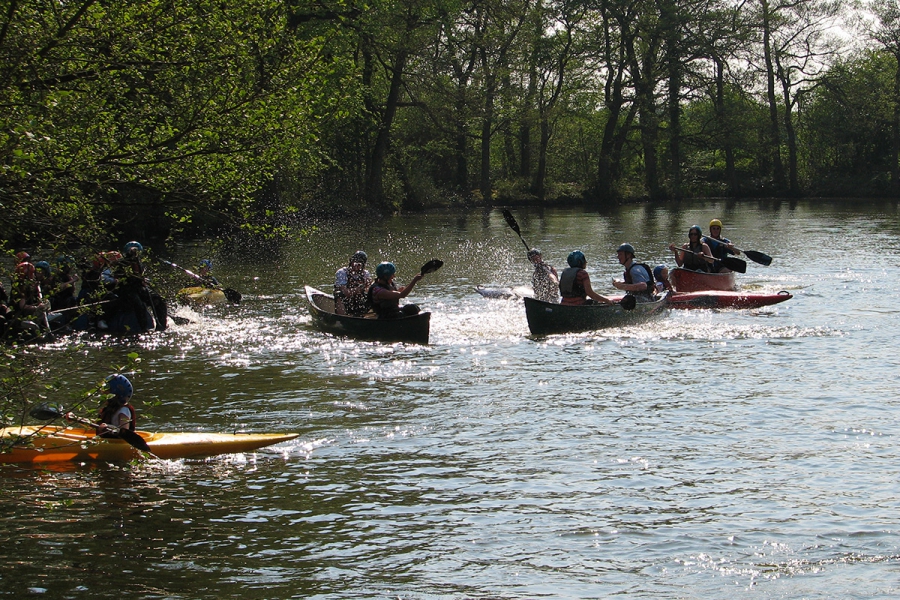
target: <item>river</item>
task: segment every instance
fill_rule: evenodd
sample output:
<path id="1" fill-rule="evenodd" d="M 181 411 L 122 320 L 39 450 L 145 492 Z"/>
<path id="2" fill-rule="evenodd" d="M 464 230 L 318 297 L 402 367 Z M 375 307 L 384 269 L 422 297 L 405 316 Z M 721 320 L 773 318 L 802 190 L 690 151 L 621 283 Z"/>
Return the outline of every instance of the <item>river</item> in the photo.
<path id="1" fill-rule="evenodd" d="M 900 406 L 896 393 L 898 308 L 893 280 L 900 266 L 900 212 L 896 202 L 769 200 L 624 207 L 599 212 L 579 209 L 514 210 L 524 238 L 560 269 L 571 250 L 583 249 L 596 290 L 612 294 L 611 279 L 622 275 L 613 251 L 622 241 L 635 244 L 640 262 L 673 264 L 668 242 L 682 243 L 690 226 L 718 217 L 737 246 L 774 256 L 768 268 L 748 261 L 741 288 L 795 294 L 789 302 L 754 311 L 674 311 L 644 327 L 532 338 L 520 302 L 486 299 L 473 292 L 476 285 L 508 286 L 529 283 L 525 248 L 497 210 L 398 216 L 375 223 L 324 224 L 297 235 L 277 252 L 214 256 L 216 277 L 245 295 L 242 305 L 176 311 L 191 322 L 137 339 L 84 339 L 83 360 L 66 375 L 72 390 L 81 391 L 138 352 L 141 370 L 132 376 L 143 429 L 183 431 L 297 431 L 299 439 L 257 453 L 200 460 L 0 468 L 0 596 L 208 599 L 328 598 L 594 598 L 621 595 L 640 598 L 887 598 L 899 595 L 897 515 L 900 494 Z M 369 253 L 370 265 L 392 259 L 405 282 L 431 257 L 446 261 L 441 270 L 424 278 L 409 299 L 433 313 L 430 346 L 377 344 L 335 338 L 312 330 L 302 286 L 329 287 L 335 270 L 358 248 Z M 190 266 L 207 253 L 202 243 L 167 250 L 165 257 Z M 71 340 L 39 350 L 51 362 Z"/>

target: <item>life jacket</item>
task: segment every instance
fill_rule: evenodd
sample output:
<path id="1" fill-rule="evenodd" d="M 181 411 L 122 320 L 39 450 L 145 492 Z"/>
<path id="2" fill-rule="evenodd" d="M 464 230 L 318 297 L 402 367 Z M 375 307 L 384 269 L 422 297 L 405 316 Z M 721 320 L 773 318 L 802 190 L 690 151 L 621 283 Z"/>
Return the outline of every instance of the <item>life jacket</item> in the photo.
<path id="1" fill-rule="evenodd" d="M 645 292 L 637 292 L 643 294 L 645 293 L 652 296 L 656 289 L 652 269 L 645 263 L 633 263 L 624 273 L 624 280 L 626 284 L 630 284 L 635 283 L 631 274 L 631 269 L 636 266 L 643 267 L 648 274 L 649 280 L 646 282 L 647 288 Z"/>
<path id="2" fill-rule="evenodd" d="M 585 298 L 587 294 L 585 288 L 577 282 L 577 278 L 578 272 L 584 270 L 579 267 L 567 267 L 562 273 L 560 277 L 559 287 L 561 296 L 565 298 Z"/>
<path id="3" fill-rule="evenodd" d="M 707 260 L 696 254 L 688 253 L 683 253 L 683 267 L 693 270 L 705 272 L 710 272 L 710 266 Z M 689 247 L 690 251 L 702 254 L 702 245 L 698 245 L 698 248 Z"/>
<path id="4" fill-rule="evenodd" d="M 717 238 L 704 237 L 703 239 L 710 247 L 712 255 L 717 259 L 723 259 L 730 255 L 731 253 L 725 245 L 732 242 L 727 238 L 715 239 Z"/>
<path id="5" fill-rule="evenodd" d="M 111 422 L 115 414 L 119 412 L 122 407 L 126 408 L 130 411 L 131 419 L 125 427 L 125 428 L 135 432 L 137 413 L 133 406 L 126 402 L 125 404 L 113 404 L 109 402 L 100 410 L 100 422 L 115 425 Z"/>
<path id="6" fill-rule="evenodd" d="M 397 291 L 395 283 L 388 286 L 382 284 L 376 280 L 369 288 L 367 292 L 367 299 L 369 304 L 377 315 L 382 318 L 394 315 L 400 311 L 399 304 L 399 299 L 391 300 L 384 300 L 378 301 L 374 298 L 374 294 L 379 290 Z"/>

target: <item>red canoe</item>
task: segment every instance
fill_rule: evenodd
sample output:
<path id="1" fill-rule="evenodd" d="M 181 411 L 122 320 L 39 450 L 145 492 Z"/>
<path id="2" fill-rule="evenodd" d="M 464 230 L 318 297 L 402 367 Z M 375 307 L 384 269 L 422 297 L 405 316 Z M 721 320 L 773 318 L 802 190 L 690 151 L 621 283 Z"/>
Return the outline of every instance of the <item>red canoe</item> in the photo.
<path id="1" fill-rule="evenodd" d="M 724 308 L 747 309 L 772 305 L 786 301 L 794 297 L 790 293 L 783 291 L 776 293 L 750 293 L 731 291 L 706 290 L 694 292 L 680 292 L 669 295 L 669 308 L 680 309 L 701 309 Z"/>
<path id="2" fill-rule="evenodd" d="M 735 276 L 735 272 L 717 273 L 707 273 L 690 270 L 679 267 L 670 270 L 669 275 L 669 280 L 673 288 L 677 292 L 695 292 L 707 290 L 728 291 L 736 291 Z"/>

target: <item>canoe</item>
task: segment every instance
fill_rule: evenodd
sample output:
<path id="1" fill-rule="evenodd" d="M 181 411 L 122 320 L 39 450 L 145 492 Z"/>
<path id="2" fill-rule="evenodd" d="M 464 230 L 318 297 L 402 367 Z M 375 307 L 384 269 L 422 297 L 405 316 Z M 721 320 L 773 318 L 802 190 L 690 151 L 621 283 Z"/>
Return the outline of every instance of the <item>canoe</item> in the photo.
<path id="1" fill-rule="evenodd" d="M 669 275 L 669 280 L 673 288 L 677 292 L 694 292 L 707 290 L 730 291 L 736 291 L 735 272 L 717 273 L 705 273 L 677 267 L 670 270 Z"/>
<path id="2" fill-rule="evenodd" d="M 225 303 L 227 299 L 224 290 L 198 286 L 194 286 L 179 290 L 176 295 L 177 300 L 182 303 L 195 305 L 199 306 Z"/>
<path id="3" fill-rule="evenodd" d="M 493 299 L 518 299 L 526 297 L 533 297 L 533 289 L 529 286 L 503 287 L 496 288 L 494 287 L 489 287 L 478 285 L 475 289 L 482 297 Z"/>
<path id="4" fill-rule="evenodd" d="M 44 425 L 0 428 L 0 442 L 15 442 L 10 452 L 0 453 L 0 463 L 44 463 L 78 461 L 98 461 L 119 462 L 142 458 L 143 454 L 123 440 L 98 437 L 93 429 L 71 428 Z M 166 459 L 200 458 L 224 454 L 247 452 L 296 438 L 299 434 L 295 433 L 275 434 L 232 434 L 191 432 L 175 433 L 155 433 L 138 431 L 156 457 Z M 15 439 L 21 439 L 21 443 L 17 445 Z"/>
<path id="5" fill-rule="evenodd" d="M 626 310 L 618 304 L 565 305 L 548 303 L 531 298 L 524 298 L 528 326 L 533 335 L 542 335 L 588 331 L 639 324 L 663 313 L 667 303 L 666 295 L 653 302 L 637 303 L 633 310 Z"/>
<path id="6" fill-rule="evenodd" d="M 377 319 L 373 313 L 363 317 L 334 314 L 334 297 L 309 286 L 305 286 L 312 321 L 317 328 L 328 333 L 363 340 L 428 344 L 430 332 L 430 312 L 422 312 L 416 315 L 394 319 Z"/>
<path id="7" fill-rule="evenodd" d="M 750 309 L 777 304 L 788 300 L 794 297 L 790 293 L 783 291 L 776 293 L 748 293 L 732 291 L 725 291 L 708 290 L 695 292 L 678 292 L 671 294 L 668 301 L 670 308 L 679 309 L 710 309 L 719 308 Z"/>

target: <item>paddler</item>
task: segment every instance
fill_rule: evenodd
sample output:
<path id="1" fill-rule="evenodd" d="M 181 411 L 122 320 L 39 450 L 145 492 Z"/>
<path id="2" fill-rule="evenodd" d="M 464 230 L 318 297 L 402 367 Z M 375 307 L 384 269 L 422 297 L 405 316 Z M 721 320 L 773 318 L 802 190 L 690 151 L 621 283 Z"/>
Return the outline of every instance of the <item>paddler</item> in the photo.
<path id="1" fill-rule="evenodd" d="M 730 255 L 737 255 L 742 253 L 729 239 L 722 237 L 722 221 L 714 217 L 709 224 L 709 236 L 703 238 L 703 240 L 709 247 L 712 254 L 717 260 L 713 263 L 711 268 L 713 272 L 730 272 L 731 270 L 724 266 L 723 260 Z"/>
<path id="2" fill-rule="evenodd" d="M 367 255 L 363 250 L 358 250 L 350 258 L 347 266 L 343 267 L 336 272 L 333 293 L 335 301 L 335 313 L 341 315 L 362 316 L 368 311 L 367 298 L 367 292 L 373 282 L 370 272 L 365 268 L 367 263 Z"/>
<path id="3" fill-rule="evenodd" d="M 612 285 L 618 289 L 634 296 L 637 302 L 653 302 L 656 288 L 653 282 L 653 275 L 652 270 L 647 264 L 635 262 L 635 249 L 630 243 L 623 243 L 617 249 L 617 258 L 619 262 L 625 269 L 622 281 L 613 280 Z"/>
<path id="4" fill-rule="evenodd" d="M 527 256 L 530 261 L 534 266 L 534 270 L 532 276 L 532 286 L 535 299 L 550 303 L 558 303 L 559 276 L 555 268 L 549 264 L 543 261 L 541 252 L 538 248 L 533 248 L 528 251 Z"/>
<path id="5" fill-rule="evenodd" d="M 397 270 L 392 262 L 382 262 L 376 268 L 376 279 L 369 289 L 367 295 L 370 304 L 380 319 L 391 319 L 417 315 L 421 309 L 415 304 L 407 304 L 400 308 L 399 301 L 409 295 L 416 283 L 425 276 L 421 273 L 416 274 L 407 286 L 400 287 L 393 281 Z"/>
<path id="6" fill-rule="evenodd" d="M 566 305 L 580 305 L 591 304 L 595 302 L 607 304 L 613 303 L 613 301 L 595 292 L 592 288 L 589 275 L 585 269 L 587 262 L 584 254 L 580 249 L 570 253 L 567 258 L 568 268 L 563 271 L 559 279 L 559 289 L 562 297 L 561 304 Z"/>
<path id="7" fill-rule="evenodd" d="M 120 437 L 118 431 L 123 428 L 134 432 L 137 414 L 130 402 L 133 395 L 133 387 L 130 381 L 124 375 L 114 374 L 107 377 L 104 385 L 110 395 L 99 413 L 99 422 L 95 425 L 98 435 L 108 438 Z M 66 420 L 77 420 L 74 414 L 70 412 L 65 415 Z M 116 430 L 110 430 L 111 425 Z"/>
<path id="8" fill-rule="evenodd" d="M 703 272 L 709 272 L 711 269 L 711 264 L 712 260 L 708 260 L 702 257 L 706 256 L 712 259 L 713 255 L 708 245 L 704 242 L 701 228 L 697 225 L 694 225 L 689 228 L 688 238 L 688 243 L 684 244 L 680 249 L 673 244 L 669 244 L 669 248 L 674 254 L 677 266 L 692 270 Z"/>

